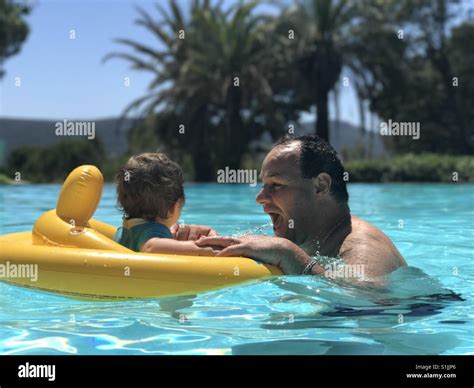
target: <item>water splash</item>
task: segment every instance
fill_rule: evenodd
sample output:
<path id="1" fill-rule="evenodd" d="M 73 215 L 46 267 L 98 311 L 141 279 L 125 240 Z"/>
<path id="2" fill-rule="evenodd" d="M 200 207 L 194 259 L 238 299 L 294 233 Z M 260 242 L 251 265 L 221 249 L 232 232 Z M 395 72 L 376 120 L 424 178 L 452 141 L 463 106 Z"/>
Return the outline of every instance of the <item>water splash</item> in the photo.
<path id="1" fill-rule="evenodd" d="M 264 235 L 268 235 L 268 233 L 265 233 L 264 230 L 268 228 L 273 226 L 274 225 L 270 222 L 254 228 L 242 233 L 238 233 L 231 235 L 234 237 L 239 237 L 252 235 L 259 234 Z"/>

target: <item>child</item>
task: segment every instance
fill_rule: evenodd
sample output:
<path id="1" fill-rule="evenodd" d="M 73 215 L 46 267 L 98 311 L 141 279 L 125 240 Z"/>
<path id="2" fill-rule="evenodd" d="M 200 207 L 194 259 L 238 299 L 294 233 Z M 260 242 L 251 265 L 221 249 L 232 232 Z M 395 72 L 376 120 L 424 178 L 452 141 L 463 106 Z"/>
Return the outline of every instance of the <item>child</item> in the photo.
<path id="1" fill-rule="evenodd" d="M 174 241 L 170 228 L 175 226 L 180 216 L 185 199 L 183 185 L 183 175 L 180 166 L 161 153 L 146 153 L 133 156 L 116 173 L 118 202 L 124 213 L 123 227 L 118 229 L 115 240 L 130 249 L 138 252 L 212 256 L 215 252 L 211 247 L 201 248 L 192 241 Z"/>

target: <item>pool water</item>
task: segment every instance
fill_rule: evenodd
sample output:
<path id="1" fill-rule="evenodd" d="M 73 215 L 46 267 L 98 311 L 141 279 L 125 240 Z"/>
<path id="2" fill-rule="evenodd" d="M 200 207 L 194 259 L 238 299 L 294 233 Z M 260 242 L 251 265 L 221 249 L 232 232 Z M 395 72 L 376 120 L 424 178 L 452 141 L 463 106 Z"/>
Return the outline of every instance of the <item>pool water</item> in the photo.
<path id="1" fill-rule="evenodd" d="M 391 273 L 388 289 L 381 291 L 367 290 L 336 284 L 327 279 L 312 277 L 285 276 L 262 280 L 193 296 L 120 302 L 88 302 L 25 289 L 0 283 L 0 354 L 335 354 L 474 354 L 474 267 L 474 185 L 438 184 L 351 184 L 349 188 L 351 212 L 381 228 L 394 242 L 410 266 Z M 181 219 L 186 223 L 203 223 L 212 226 L 221 234 L 240 234 L 259 229 L 258 233 L 271 234 L 271 226 L 258 228 L 270 221 L 254 200 L 258 188 L 243 185 L 191 184 L 186 187 L 187 200 Z M 26 185 L 22 186 L 0 186 L 0 234 L 29 230 L 41 213 L 55 206 L 60 185 Z M 107 185 L 95 218 L 118 225 L 121 217 L 115 206 L 114 187 Z"/>

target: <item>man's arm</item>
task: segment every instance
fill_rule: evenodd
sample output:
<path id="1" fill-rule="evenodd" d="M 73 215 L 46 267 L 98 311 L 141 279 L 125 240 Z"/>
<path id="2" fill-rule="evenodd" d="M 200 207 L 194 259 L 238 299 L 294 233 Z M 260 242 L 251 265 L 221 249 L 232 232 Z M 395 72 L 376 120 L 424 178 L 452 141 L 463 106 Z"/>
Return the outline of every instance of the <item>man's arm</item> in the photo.
<path id="1" fill-rule="evenodd" d="M 222 237 L 204 237 L 195 242 L 197 245 L 202 247 L 207 246 L 220 247 L 224 248 L 215 256 L 240 256 L 247 257 L 265 262 L 265 263 L 277 266 L 287 275 L 300 275 L 306 267 L 311 261 L 310 256 L 302 249 L 287 239 L 276 237 L 254 236 L 245 236 L 240 238 Z M 324 269 L 318 265 L 314 265 L 312 269 L 308 274 L 324 274 Z"/>
<path id="2" fill-rule="evenodd" d="M 367 278 L 375 278 L 386 275 L 401 267 L 407 266 L 406 262 L 396 247 L 387 235 L 386 235 L 379 229 L 365 221 L 357 217 L 353 217 L 353 231 L 345 240 L 339 252 L 339 256 L 349 265 L 362 265 Z"/>
<path id="3" fill-rule="evenodd" d="M 399 268 L 406 265 L 406 264 L 402 257 L 394 252 L 386 246 L 372 242 L 364 245 L 357 246 L 352 249 L 345 251 L 341 255 L 347 265 L 358 266 L 364 269 L 365 280 L 370 281 L 389 274 Z"/>

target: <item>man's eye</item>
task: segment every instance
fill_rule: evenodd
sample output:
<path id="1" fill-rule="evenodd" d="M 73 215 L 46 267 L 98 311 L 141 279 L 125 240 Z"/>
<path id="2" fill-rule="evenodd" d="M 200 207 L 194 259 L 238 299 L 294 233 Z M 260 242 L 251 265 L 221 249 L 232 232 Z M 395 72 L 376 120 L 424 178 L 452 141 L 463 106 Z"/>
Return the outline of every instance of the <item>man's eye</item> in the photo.
<path id="1" fill-rule="evenodd" d="M 278 183 L 271 183 L 273 184 L 262 185 L 262 189 L 268 188 L 270 190 L 274 190 L 279 188 L 283 186 L 282 185 Z"/>

